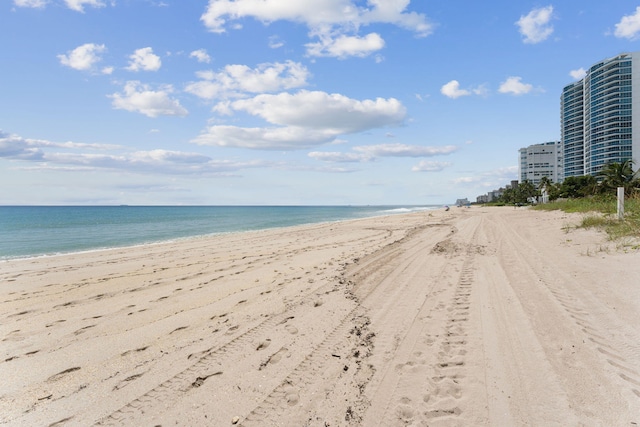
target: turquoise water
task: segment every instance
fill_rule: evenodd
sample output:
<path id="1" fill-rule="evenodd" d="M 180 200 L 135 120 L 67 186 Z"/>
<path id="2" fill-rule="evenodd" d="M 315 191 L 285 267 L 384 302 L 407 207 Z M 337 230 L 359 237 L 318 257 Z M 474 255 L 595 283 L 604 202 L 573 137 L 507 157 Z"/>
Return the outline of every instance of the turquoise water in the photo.
<path id="1" fill-rule="evenodd" d="M 237 232 L 359 218 L 431 209 L 436 206 L 364 206 L 360 207 L 346 206 L 0 206 L 0 260 L 58 254 L 127 246 L 222 233 Z"/>

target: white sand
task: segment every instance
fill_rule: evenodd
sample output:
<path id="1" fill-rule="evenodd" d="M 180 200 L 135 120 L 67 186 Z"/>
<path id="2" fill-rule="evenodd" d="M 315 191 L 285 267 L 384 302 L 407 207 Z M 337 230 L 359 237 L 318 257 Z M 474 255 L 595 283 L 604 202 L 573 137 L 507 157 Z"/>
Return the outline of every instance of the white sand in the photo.
<path id="1" fill-rule="evenodd" d="M 474 207 L 215 237 L 179 243 L 0 263 L 0 424 L 21 426 L 74 425 L 141 425 L 280 426 L 629 426 L 640 425 L 640 252 L 619 248 L 596 231 L 566 230 L 580 216 L 523 209 Z"/>

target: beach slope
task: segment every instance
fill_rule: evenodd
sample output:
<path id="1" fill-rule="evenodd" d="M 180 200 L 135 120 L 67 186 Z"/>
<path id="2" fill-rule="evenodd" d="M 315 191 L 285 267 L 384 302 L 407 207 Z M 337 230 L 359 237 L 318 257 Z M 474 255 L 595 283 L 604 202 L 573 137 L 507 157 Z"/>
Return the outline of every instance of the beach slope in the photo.
<path id="1" fill-rule="evenodd" d="M 541 212 L 524 209 L 471 207 L 226 235 L 139 247 L 0 263 L 0 425 L 25 425 L 398 426 L 640 425 L 640 252 L 611 243 L 599 232 L 572 228 L 581 217 L 557 212 Z"/>

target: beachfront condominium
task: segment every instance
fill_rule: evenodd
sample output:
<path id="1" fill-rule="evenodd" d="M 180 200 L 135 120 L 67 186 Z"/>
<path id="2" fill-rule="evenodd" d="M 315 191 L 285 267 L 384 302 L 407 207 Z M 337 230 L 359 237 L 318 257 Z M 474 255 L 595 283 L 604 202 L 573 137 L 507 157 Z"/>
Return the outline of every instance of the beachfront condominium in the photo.
<path id="1" fill-rule="evenodd" d="M 564 177 L 563 170 L 563 151 L 560 141 L 551 141 L 543 143 L 531 145 L 519 150 L 520 157 L 519 166 L 519 182 L 529 181 L 537 187 L 543 177 L 549 178 L 552 182 L 557 183 L 562 182 Z"/>
<path id="2" fill-rule="evenodd" d="M 601 61 L 591 66 L 582 79 L 564 87 L 561 97 L 561 144 L 563 152 L 563 177 L 589 175 L 597 175 L 604 165 L 613 162 L 621 163 L 632 158 L 637 164 L 640 159 L 640 52 L 622 54 Z"/>

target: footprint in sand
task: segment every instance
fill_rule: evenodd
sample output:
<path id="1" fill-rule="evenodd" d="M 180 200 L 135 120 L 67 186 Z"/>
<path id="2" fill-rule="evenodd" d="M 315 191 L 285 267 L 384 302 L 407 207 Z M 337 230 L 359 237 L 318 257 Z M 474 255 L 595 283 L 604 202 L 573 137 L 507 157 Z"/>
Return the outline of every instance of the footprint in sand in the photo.
<path id="1" fill-rule="evenodd" d="M 408 423 L 412 421 L 414 417 L 415 413 L 413 408 L 410 406 L 405 404 L 401 404 L 396 407 L 396 414 L 398 419 L 404 423 Z"/>
<path id="2" fill-rule="evenodd" d="M 450 409 L 438 409 L 425 412 L 425 417 L 429 419 L 444 417 L 451 416 L 458 416 L 463 412 L 457 407 Z"/>
<path id="3" fill-rule="evenodd" d="M 284 355 L 288 353 L 288 349 L 284 347 L 282 347 L 282 348 L 272 355 L 265 361 L 260 364 L 259 370 L 266 368 L 269 364 L 273 364 L 277 363 L 281 360 Z"/>
<path id="4" fill-rule="evenodd" d="M 285 400 L 289 406 L 294 406 L 298 403 L 300 399 L 298 391 L 295 387 L 289 384 L 289 385 L 284 386 L 283 391 L 285 395 Z"/>
<path id="5" fill-rule="evenodd" d="M 298 328 L 292 325 L 288 324 L 286 326 L 285 324 L 285 329 L 291 334 L 297 334 L 298 332 Z"/>
<path id="6" fill-rule="evenodd" d="M 269 362 L 270 363 L 278 363 L 282 358 L 288 351 L 288 349 L 284 347 L 283 347 L 270 357 Z"/>

